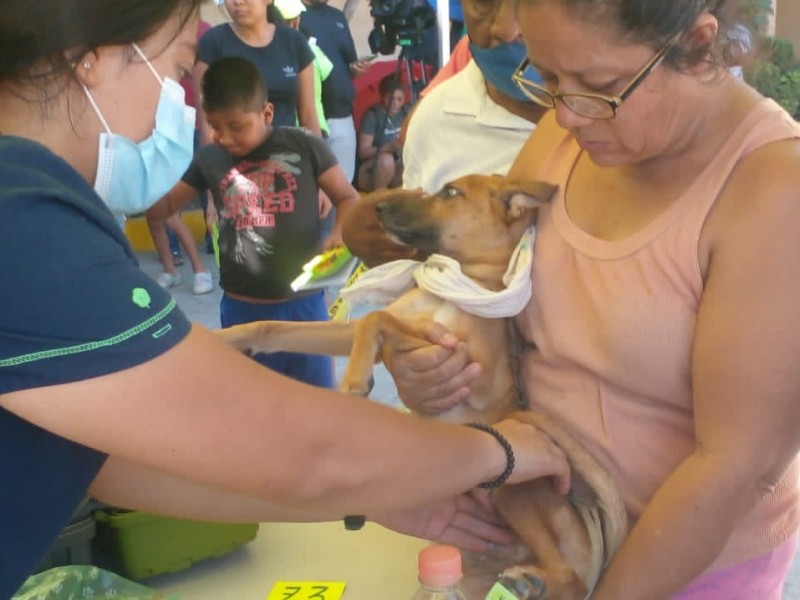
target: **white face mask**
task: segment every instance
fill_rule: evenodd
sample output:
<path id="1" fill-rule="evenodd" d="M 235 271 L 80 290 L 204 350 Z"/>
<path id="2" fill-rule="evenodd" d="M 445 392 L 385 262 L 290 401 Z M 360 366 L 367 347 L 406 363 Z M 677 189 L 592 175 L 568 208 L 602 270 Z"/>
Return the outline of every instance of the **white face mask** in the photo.
<path id="1" fill-rule="evenodd" d="M 195 110 L 185 104 L 184 89 L 175 81 L 166 77 L 162 79 L 138 46 L 133 43 L 133 48 L 145 62 L 162 87 L 155 118 L 155 128 L 149 137 L 138 144 L 123 136 L 112 133 L 109 126 L 88 89 L 83 86 L 88 99 L 106 131 L 100 135 L 95 190 L 113 212 L 117 214 L 132 214 L 144 211 L 170 190 L 179 180 L 190 164 L 194 148 Z"/>

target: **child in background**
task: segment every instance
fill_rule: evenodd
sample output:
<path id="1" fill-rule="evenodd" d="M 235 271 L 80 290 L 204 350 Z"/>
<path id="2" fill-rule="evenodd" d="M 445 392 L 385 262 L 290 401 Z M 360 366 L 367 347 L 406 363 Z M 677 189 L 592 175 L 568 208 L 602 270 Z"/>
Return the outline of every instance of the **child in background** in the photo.
<path id="1" fill-rule="evenodd" d="M 163 220 L 178 210 L 204 189 L 210 190 L 218 217 L 220 261 L 220 286 L 225 290 L 219 307 L 222 327 L 261 320 L 312 321 L 328 319 L 322 291 L 294 293 L 290 287 L 291 282 L 314 255 L 341 244 L 341 222 L 348 209 L 358 200 L 358 194 L 347 179 L 323 140 L 299 128 L 272 126 L 273 109 L 258 69 L 244 58 L 228 57 L 211 63 L 202 80 L 202 103 L 215 143 L 200 148 L 180 182 L 147 213 L 152 220 Z M 334 375 L 330 357 L 286 353 L 254 356 L 259 363 L 298 380 L 322 387 L 332 387 Z M 337 208 L 337 219 L 329 236 L 322 241 L 317 199 L 319 187 L 323 189 Z"/>
<path id="2" fill-rule="evenodd" d="M 209 293 L 214 289 L 213 279 L 199 255 L 193 233 L 187 224 L 183 222 L 180 213 L 172 214 L 166 221 L 157 220 L 155 221 L 148 217 L 147 221 L 156 250 L 164 271 L 156 276 L 156 280 L 160 286 L 166 289 L 179 285 L 182 281 L 181 275 L 175 268 L 183 263 L 174 260 L 174 253 L 168 241 L 168 231 L 172 231 L 179 243 L 183 248 L 190 261 L 193 272 L 192 287 L 192 294 L 199 295 Z"/>

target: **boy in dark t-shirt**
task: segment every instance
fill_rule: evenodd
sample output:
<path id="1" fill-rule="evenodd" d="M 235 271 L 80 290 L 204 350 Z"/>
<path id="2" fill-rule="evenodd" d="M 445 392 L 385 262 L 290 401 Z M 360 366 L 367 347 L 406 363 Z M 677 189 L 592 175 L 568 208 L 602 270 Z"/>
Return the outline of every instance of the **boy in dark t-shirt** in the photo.
<path id="1" fill-rule="evenodd" d="M 220 319 L 223 327 L 260 320 L 327 320 L 327 312 L 322 291 L 293 293 L 290 285 L 313 255 L 341 244 L 341 222 L 348 209 L 358 198 L 358 194 L 347 179 L 324 141 L 298 128 L 272 127 L 273 108 L 267 99 L 266 87 L 256 67 L 244 58 L 230 57 L 211 63 L 202 80 L 202 103 L 215 143 L 200 148 L 182 179 L 170 192 L 148 211 L 148 218 L 162 220 L 178 210 L 204 189 L 210 190 L 218 217 L 219 237 L 220 285 L 225 292 L 220 305 Z M 257 362 L 296 379 L 323 387 L 333 387 L 332 361 L 327 357 L 286 353 L 255 356 Z M 321 239 L 318 197 L 319 188 L 323 189 L 337 208 L 337 220 L 325 241 Z"/>

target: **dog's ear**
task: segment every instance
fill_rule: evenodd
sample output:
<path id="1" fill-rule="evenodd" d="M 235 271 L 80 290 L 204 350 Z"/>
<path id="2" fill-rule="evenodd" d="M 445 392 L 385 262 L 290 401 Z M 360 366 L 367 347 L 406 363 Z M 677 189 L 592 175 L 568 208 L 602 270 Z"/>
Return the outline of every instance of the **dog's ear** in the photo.
<path id="1" fill-rule="evenodd" d="M 540 181 L 507 180 L 500 189 L 499 193 L 505 204 L 508 217 L 513 221 L 520 217 L 524 214 L 549 203 L 559 186 Z"/>

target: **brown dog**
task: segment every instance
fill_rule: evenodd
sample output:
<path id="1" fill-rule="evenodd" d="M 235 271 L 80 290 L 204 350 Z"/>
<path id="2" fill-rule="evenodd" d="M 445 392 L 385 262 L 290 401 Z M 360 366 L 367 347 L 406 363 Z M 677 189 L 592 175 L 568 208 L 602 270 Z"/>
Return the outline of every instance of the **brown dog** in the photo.
<path id="1" fill-rule="evenodd" d="M 621 496 L 608 474 L 586 450 L 561 428 L 541 414 L 523 410 L 512 415 L 539 427 L 561 447 L 570 462 L 575 486 L 567 497 L 557 493 L 548 479 L 500 487 L 493 498 L 496 508 L 520 537 L 522 544 L 495 557 L 465 557 L 467 586 L 484 594 L 501 570 L 501 579 L 520 599 L 583 600 L 595 586 L 605 565 L 620 545 L 627 531 L 627 519 Z M 421 325 L 435 319 L 459 338 L 466 341 L 470 359 L 482 363 L 484 372 L 462 404 L 436 417 L 451 422 L 479 421 L 490 424 L 523 407 L 513 366 L 512 320 L 480 318 L 420 288 L 412 288 L 383 311 L 375 311 L 354 322 L 302 323 L 264 321 L 218 331 L 233 346 L 253 352 L 291 351 L 350 356 L 340 389 L 348 393 L 367 394 L 375 360 L 390 360 L 393 353 L 419 348 L 428 344 Z M 464 274 L 488 290 L 501 290 L 510 259 L 524 232 L 534 221 L 537 208 L 549 201 L 556 188 L 546 183 L 512 181 L 503 177 L 469 175 L 450 183 L 434 196 L 417 191 L 387 190 L 371 197 L 382 225 L 392 238 L 425 254 L 442 254 L 458 261 Z"/>

